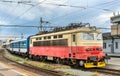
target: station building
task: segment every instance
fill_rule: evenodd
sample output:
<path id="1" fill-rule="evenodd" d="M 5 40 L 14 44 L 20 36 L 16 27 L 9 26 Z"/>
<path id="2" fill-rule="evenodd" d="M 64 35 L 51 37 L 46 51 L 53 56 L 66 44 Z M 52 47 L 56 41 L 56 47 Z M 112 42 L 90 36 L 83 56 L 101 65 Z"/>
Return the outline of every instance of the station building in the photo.
<path id="1" fill-rule="evenodd" d="M 105 53 L 120 53 L 120 15 L 118 15 L 120 14 L 116 15 L 110 18 L 112 24 L 111 28 L 111 32 L 105 33 L 103 33 L 103 48 Z"/>

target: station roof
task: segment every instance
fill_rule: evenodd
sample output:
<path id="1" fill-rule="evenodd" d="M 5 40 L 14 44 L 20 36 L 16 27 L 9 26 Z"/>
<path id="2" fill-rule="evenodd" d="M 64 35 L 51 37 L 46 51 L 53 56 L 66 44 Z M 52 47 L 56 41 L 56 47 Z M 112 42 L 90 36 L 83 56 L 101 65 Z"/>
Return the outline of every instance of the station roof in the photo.
<path id="1" fill-rule="evenodd" d="M 103 40 L 112 39 L 120 39 L 120 35 L 111 35 L 111 33 L 109 32 L 107 33 L 103 33 Z"/>
<path id="2" fill-rule="evenodd" d="M 113 23 L 120 23 L 120 15 L 115 15 L 117 16 L 114 16 L 110 18 L 112 24 Z"/>

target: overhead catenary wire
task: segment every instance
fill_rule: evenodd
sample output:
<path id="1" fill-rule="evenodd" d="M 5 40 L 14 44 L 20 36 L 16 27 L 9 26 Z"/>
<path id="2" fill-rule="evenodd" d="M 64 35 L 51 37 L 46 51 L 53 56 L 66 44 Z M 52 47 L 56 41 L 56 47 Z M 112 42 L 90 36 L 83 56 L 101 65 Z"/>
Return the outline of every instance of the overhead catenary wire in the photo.
<path id="1" fill-rule="evenodd" d="M 40 3 L 40 4 L 51 4 L 51 5 L 64 6 L 66 7 L 66 6 L 70 6 L 70 7 L 77 7 L 77 8 L 80 7 L 80 8 L 84 8 L 85 9 L 85 7 L 81 7 L 81 6 L 74 6 L 75 5 L 55 4 L 55 3 Z M 103 3 L 97 5 L 101 5 L 101 4 L 107 4 L 108 3 L 114 2 L 114 0 Z M 19 3 L 27 4 L 27 3 L 31 3 L 31 1 L 28 2 L 19 2 Z M 93 8 L 94 6 L 92 6 L 88 8 Z M 32 7 L 36 6 L 36 5 L 33 5 Z M 119 0 L 116 0 L 116 1 L 119 1 Z M 11 1 L 8 1 L 8 2 L 11 2 Z M 13 21 L 15 20 L 16 21 L 16 18 Z M 97 6 L 96 4 L 95 6 Z M 31 8 L 30 9 L 27 9 L 30 10 Z M 25 14 L 23 13 L 23 15 Z M 7 1 L 6 1 L 7 2 Z M 13 1 L 12 2 L 13 2 Z M 27 11 L 27 10 L 26 10 Z M 67 14 L 68 15 L 68 14 Z M 20 16 L 19 16 L 20 17 Z M 57 17 L 58 18 L 58 17 Z M 56 19 L 56 18 L 55 19 Z M 52 20 L 53 20 L 53 19 Z"/>
<path id="2" fill-rule="evenodd" d="M 99 28 L 102 29 L 111 29 L 109 28 Z M 115 4 L 113 3 L 109 3 L 113 6 Z M 90 14 L 94 14 L 94 12 L 92 13 L 88 13 Z M 69 14 L 65 14 L 64 17 L 67 15 Z M 101 7 L 100 10 L 103 10 Z M 120 2 L 115 1 L 118 3 Z M 96 16 L 95 18 L 97 18 Z M 87 17 L 86 19 L 88 19 Z M 118 1 L 119 1 L 120 0 L 118 0 Z M 83 15 L 82 16 L 83 18 Z M 86 15 L 85 14 L 85 16 L 86 16 Z M 56 19 L 56 18 L 55 17 L 55 19 Z M 51 18 L 51 20 L 52 20 L 52 19 Z M 96 26 L 97 26 L 97 25 L 96 24 Z"/>
<path id="3" fill-rule="evenodd" d="M 55 7 L 52 11 L 54 12 L 54 10 L 59 8 L 59 6 Z M 21 24 L 25 25 L 23 24 L 29 24 L 31 22 L 26 22 Z M 63 3 L 62 4 L 69 2 L 67 1 L 69 0 L 67 0 Z M 37 21 L 33 21 L 35 22 L 39 22 L 39 20 Z M 39 9 L 39 8 L 38 7 L 38 9 Z M 40 11 L 41 11 L 41 10 L 40 9 Z M 49 23 L 50 23 L 50 22 L 49 21 Z"/>
<path id="4" fill-rule="evenodd" d="M 120 1 L 120 0 L 113 0 L 111 1 L 102 3 L 92 6 L 87 7 L 86 9 L 82 9 L 82 10 L 81 9 L 76 11 L 69 12 L 63 15 L 59 16 L 56 17 L 49 20 L 47 21 L 52 21 L 57 19 L 63 17 L 67 16 L 75 12 L 80 11 L 83 11 L 87 9 L 94 9 L 103 10 L 104 12 L 104 9 L 103 8 L 99 8 L 95 7 L 98 6 L 102 5 L 102 6 L 107 4 L 108 5 L 110 3 L 117 2 L 115 1 Z M 90 14 L 91 14 L 91 13 L 90 12 Z"/>
<path id="5" fill-rule="evenodd" d="M 17 10 L 17 9 L 19 5 L 18 3 L 15 8 L 12 8 L 14 9 L 10 11 L 13 13 Z M 7 20 L 10 16 L 11 15 L 7 15 L 4 19 L 5 20 Z"/>
<path id="6" fill-rule="evenodd" d="M 110 3 L 115 1 L 113 0 L 113 1 L 102 3 L 105 4 Z M 17 20 L 16 18 L 15 20 Z M 119 0 L 117 0 L 117 1 L 118 1 Z M 42 4 L 42 3 L 41 2 L 41 4 Z M 64 4 L 63 3 L 63 5 L 64 5 Z M 23 14 L 24 16 L 24 13 Z M 22 15 L 21 14 L 21 16 L 22 16 Z M 20 16 L 19 15 L 19 17 L 20 17 Z M 13 20 L 13 22 L 14 22 L 14 21 Z"/>
<path id="7" fill-rule="evenodd" d="M 19 18 L 24 15 L 33 8 L 46 1 L 47 0 L 44 0 L 40 2 L 33 6 L 32 6 L 28 9 L 22 13 L 13 20 L 12 21 L 14 22 Z"/>
<path id="8" fill-rule="evenodd" d="M 26 28 L 40 28 L 40 26 L 33 26 L 32 24 L 31 26 L 26 26 L 26 25 L 0 25 L 0 27 L 15 27 L 15 28 L 18 27 L 18 28 L 23 28 L 23 27 L 26 27 Z M 43 26 L 43 28 L 55 28 L 59 26 Z M 111 29 L 111 28 L 97 27 L 97 29 Z M 66 27 L 66 26 L 60 26 L 60 27 Z M 113 29 L 113 28 L 112 28 Z"/>
<path id="9" fill-rule="evenodd" d="M 46 4 L 59 6 L 67 7 L 80 8 L 85 9 L 87 8 L 83 6 L 79 6 L 71 5 L 63 4 L 51 3 L 43 3 Z"/>

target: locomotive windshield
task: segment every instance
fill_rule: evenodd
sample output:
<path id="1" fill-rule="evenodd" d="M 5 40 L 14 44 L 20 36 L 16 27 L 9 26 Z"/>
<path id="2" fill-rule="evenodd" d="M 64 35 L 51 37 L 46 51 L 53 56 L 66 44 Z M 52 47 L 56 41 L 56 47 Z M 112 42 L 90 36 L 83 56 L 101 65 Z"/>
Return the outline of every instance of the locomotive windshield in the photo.
<path id="1" fill-rule="evenodd" d="M 85 40 L 94 40 L 94 33 L 82 33 L 82 39 Z"/>
<path id="2" fill-rule="evenodd" d="M 102 40 L 102 34 L 97 33 L 96 36 L 97 41 L 98 40 Z"/>

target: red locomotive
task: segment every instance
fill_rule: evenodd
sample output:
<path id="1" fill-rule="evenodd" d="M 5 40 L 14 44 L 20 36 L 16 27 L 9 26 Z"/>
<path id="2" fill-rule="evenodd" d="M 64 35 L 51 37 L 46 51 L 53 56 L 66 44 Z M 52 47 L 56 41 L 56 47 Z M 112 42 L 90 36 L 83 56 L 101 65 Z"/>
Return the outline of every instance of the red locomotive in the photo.
<path id="1" fill-rule="evenodd" d="M 105 54 L 103 52 L 103 44 L 102 35 L 99 29 L 97 29 L 94 27 L 85 27 L 86 26 L 82 27 L 74 28 L 66 30 L 62 29 L 61 31 L 51 32 L 44 34 L 35 35 L 30 37 L 29 44 L 29 57 L 34 58 L 39 58 L 41 60 L 51 59 L 59 63 L 59 62 L 69 64 L 83 66 L 86 68 L 98 67 L 102 67 L 106 65 L 105 62 Z"/>

